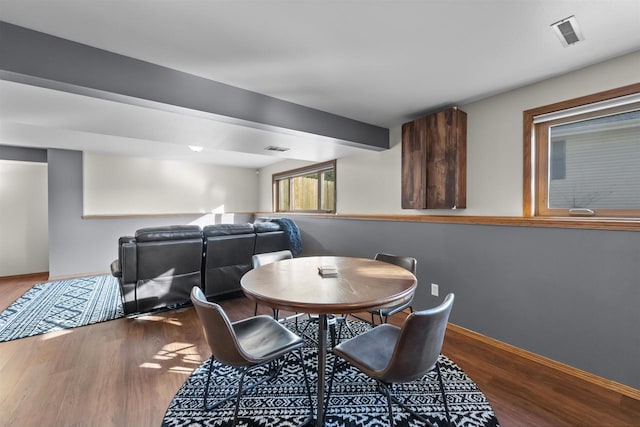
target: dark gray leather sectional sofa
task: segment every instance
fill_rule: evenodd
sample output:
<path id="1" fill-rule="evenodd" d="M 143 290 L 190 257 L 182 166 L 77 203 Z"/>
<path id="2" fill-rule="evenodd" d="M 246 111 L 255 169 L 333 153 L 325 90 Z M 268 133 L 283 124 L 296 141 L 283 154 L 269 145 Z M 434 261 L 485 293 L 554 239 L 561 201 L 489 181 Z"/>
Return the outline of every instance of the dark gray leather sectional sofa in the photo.
<path id="1" fill-rule="evenodd" d="M 219 299 L 241 293 L 240 279 L 251 267 L 251 259 L 254 254 L 290 249 L 289 239 L 278 224 L 270 222 L 257 222 L 253 224 L 219 224 L 206 226 L 202 229 L 196 225 L 181 225 L 140 229 L 134 235 L 119 238 L 118 259 L 111 264 L 111 273 L 119 280 L 124 310 L 126 314 L 147 312 L 159 308 L 182 304 L 189 301 L 192 286 L 200 286 L 209 300 Z"/>

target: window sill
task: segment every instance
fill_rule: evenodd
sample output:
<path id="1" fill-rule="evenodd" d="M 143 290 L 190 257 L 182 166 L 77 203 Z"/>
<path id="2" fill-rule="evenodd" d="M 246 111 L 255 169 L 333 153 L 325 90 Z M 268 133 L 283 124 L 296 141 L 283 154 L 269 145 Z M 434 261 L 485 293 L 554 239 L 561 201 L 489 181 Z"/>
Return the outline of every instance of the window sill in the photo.
<path id="1" fill-rule="evenodd" d="M 390 221 L 417 222 L 448 223 L 465 224 L 534 227 L 587 229 L 604 230 L 615 230 L 640 231 L 640 219 L 624 218 L 576 218 L 554 217 L 476 216 L 448 215 L 378 215 L 356 214 L 323 214 L 301 213 L 272 213 L 256 213 L 256 215 L 267 216 L 267 215 L 300 216 L 324 218 Z"/>

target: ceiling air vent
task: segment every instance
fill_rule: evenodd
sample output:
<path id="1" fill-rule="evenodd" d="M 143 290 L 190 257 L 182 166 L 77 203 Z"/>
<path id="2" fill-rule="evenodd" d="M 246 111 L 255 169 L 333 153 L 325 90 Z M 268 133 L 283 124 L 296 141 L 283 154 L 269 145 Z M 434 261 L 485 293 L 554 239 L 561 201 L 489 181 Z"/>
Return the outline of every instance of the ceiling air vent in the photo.
<path id="1" fill-rule="evenodd" d="M 565 47 L 569 46 L 585 39 L 584 38 L 575 17 L 573 15 L 569 17 L 552 24 L 551 26 L 563 45 Z"/>
<path id="2" fill-rule="evenodd" d="M 276 146 L 269 146 L 265 148 L 265 150 L 279 152 L 285 152 L 291 150 L 288 148 Z"/>

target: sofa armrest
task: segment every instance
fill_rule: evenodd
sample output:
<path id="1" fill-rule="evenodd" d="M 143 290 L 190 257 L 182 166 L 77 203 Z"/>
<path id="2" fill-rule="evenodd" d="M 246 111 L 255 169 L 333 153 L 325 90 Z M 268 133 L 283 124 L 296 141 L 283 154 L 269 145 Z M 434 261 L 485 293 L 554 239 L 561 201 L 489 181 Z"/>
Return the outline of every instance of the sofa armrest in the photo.
<path id="1" fill-rule="evenodd" d="M 137 272 L 137 252 L 136 243 L 124 243 L 121 247 L 121 251 L 120 266 L 122 281 L 125 283 L 133 283 L 137 282 L 138 273 Z"/>
<path id="2" fill-rule="evenodd" d="M 127 243 L 131 243 L 135 242 L 135 237 L 131 236 L 123 236 L 118 239 L 118 247 L 120 248 L 123 244 Z"/>
<path id="3" fill-rule="evenodd" d="M 111 263 L 110 268 L 112 276 L 117 278 L 121 278 L 122 276 L 122 272 L 120 267 L 120 263 L 118 259 L 116 259 Z"/>

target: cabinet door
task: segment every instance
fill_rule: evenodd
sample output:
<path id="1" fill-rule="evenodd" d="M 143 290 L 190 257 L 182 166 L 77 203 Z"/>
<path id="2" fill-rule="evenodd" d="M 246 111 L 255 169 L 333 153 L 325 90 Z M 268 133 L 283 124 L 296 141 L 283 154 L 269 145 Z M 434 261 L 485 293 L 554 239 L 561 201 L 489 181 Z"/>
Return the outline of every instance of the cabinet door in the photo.
<path id="1" fill-rule="evenodd" d="M 456 108 L 452 108 L 430 115 L 426 117 L 426 160 L 427 180 L 426 191 L 426 209 L 441 209 L 464 208 L 466 204 L 466 114 Z"/>
<path id="2" fill-rule="evenodd" d="M 402 209 L 449 209 L 466 207 L 466 113 L 456 108 L 451 108 L 404 124 L 402 128 Z"/>
<path id="3" fill-rule="evenodd" d="M 402 172 L 401 183 L 402 187 L 401 194 L 402 199 L 401 201 L 403 209 L 426 209 L 426 192 L 425 192 L 427 181 L 426 158 L 426 122 L 425 118 L 406 123 L 402 127 Z"/>

